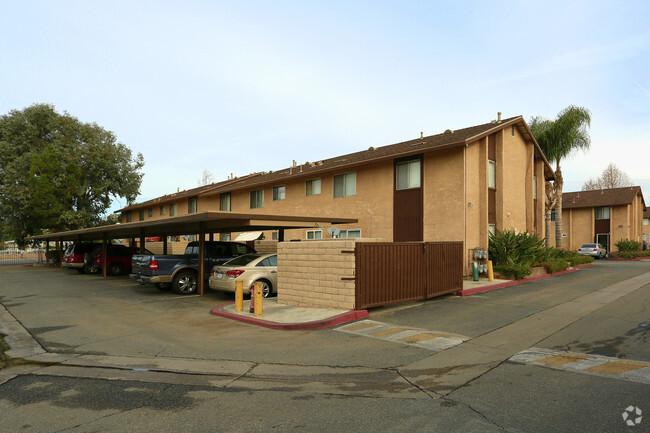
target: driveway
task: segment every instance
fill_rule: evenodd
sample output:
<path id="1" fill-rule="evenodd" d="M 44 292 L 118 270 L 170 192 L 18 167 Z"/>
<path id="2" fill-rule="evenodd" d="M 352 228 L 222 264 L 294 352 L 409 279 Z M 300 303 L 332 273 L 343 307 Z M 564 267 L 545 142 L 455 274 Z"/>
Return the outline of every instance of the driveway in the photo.
<path id="1" fill-rule="evenodd" d="M 231 300 L 230 295 L 210 291 L 205 297 L 182 297 L 121 278 L 106 279 L 43 267 L 0 267 L 0 305 L 48 351 L 61 355 L 55 364 L 38 364 L 0 372 L 0 411 L 14 414 L 0 421 L 0 430 L 50 431 L 52 421 L 59 429 L 117 431 L 123 426 L 133 431 L 231 431 L 292 430 L 321 431 L 326 426 L 343 431 L 627 431 L 621 413 L 631 404 L 650 412 L 650 349 L 647 345 L 650 296 L 650 265 L 646 262 L 602 262 L 577 272 L 463 298 L 453 296 L 371 310 L 369 320 L 318 331 L 276 331 L 209 315 L 210 307 Z M 235 408 L 254 402 L 266 408 L 271 400 L 273 409 L 245 421 Z M 230 408 L 229 412 L 211 412 L 211 405 Z M 33 413 L 51 413 L 48 419 L 30 418 Z M 133 424 L 139 417 L 147 423 Z"/>

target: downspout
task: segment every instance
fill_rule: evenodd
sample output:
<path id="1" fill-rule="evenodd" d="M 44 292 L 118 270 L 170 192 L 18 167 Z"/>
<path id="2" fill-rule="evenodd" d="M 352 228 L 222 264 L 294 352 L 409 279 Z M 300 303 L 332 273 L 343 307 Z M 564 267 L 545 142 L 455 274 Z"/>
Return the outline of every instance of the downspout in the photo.
<path id="1" fill-rule="evenodd" d="M 465 267 L 465 273 L 467 273 L 470 265 L 469 260 L 469 254 L 467 253 L 468 249 L 467 244 L 467 187 L 467 153 L 466 155 L 468 144 L 465 142 L 464 151 L 464 197 L 463 205 L 464 211 L 464 255 L 468 261 Z"/>

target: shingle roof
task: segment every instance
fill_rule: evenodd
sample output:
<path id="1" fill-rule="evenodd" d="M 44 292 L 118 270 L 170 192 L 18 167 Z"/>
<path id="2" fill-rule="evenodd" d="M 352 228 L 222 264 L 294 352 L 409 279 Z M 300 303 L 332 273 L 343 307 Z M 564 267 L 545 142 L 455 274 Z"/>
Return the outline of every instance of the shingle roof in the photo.
<path id="1" fill-rule="evenodd" d="M 534 143 L 536 156 L 544 161 L 547 178 L 553 178 L 553 171 L 533 137 L 522 116 L 516 116 L 497 122 L 492 122 L 460 129 L 454 131 L 448 130 L 439 134 L 379 147 L 371 147 L 367 150 L 313 162 L 309 162 L 281 170 L 257 173 L 194 189 L 160 197 L 146 202 L 125 207 L 117 212 L 139 208 L 194 195 L 208 196 L 283 180 L 289 178 L 307 177 L 314 176 L 318 173 L 336 170 L 343 170 L 351 166 L 355 166 L 398 157 L 445 149 L 468 144 L 504 128 L 515 125 L 523 135 L 528 137 Z"/>
<path id="2" fill-rule="evenodd" d="M 627 187 L 589 191 L 584 191 L 563 193 L 562 198 L 562 207 L 565 209 L 590 207 L 611 206 L 619 206 L 632 204 L 637 194 L 641 194 L 643 201 L 643 198 L 640 186 Z"/>

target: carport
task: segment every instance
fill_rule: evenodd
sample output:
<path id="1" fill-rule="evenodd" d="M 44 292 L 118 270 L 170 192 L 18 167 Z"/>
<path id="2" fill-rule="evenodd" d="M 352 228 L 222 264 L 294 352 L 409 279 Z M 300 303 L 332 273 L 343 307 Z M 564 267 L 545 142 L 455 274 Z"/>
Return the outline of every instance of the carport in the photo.
<path id="1" fill-rule="evenodd" d="M 28 237 L 27 240 L 40 241 L 45 241 L 49 253 L 49 241 L 81 241 L 102 240 L 103 276 L 107 278 L 107 247 L 109 239 L 120 238 L 139 238 L 141 253 L 144 253 L 145 237 L 163 236 L 163 252 L 167 255 L 167 236 L 172 236 L 188 234 L 198 234 L 199 244 L 199 275 L 203 276 L 205 272 L 204 263 L 206 234 L 212 241 L 214 233 L 220 233 L 275 230 L 279 231 L 278 242 L 284 241 L 284 230 L 289 229 L 298 229 L 321 228 L 320 224 L 339 224 L 358 223 L 356 218 L 318 217 L 279 215 L 250 214 L 225 212 L 205 212 L 154 220 L 111 225 Z M 198 290 L 200 295 L 204 295 L 204 278 L 200 277 Z"/>

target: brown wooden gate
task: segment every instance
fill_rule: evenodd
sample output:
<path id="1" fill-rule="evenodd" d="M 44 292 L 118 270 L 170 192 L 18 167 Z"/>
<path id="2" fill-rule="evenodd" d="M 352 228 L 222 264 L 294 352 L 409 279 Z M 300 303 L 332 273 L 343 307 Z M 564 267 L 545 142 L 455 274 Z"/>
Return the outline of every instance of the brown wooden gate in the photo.
<path id="1" fill-rule="evenodd" d="M 463 242 L 434 242 L 370 243 L 357 242 L 355 250 L 356 257 L 355 286 L 355 308 L 360 309 L 429 298 L 461 290 L 463 283 Z"/>

